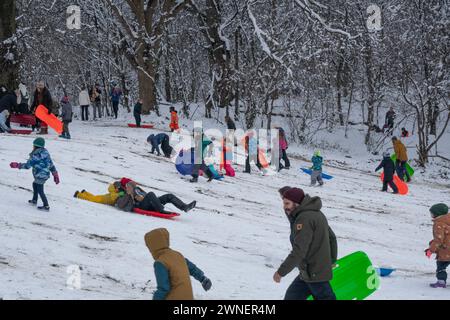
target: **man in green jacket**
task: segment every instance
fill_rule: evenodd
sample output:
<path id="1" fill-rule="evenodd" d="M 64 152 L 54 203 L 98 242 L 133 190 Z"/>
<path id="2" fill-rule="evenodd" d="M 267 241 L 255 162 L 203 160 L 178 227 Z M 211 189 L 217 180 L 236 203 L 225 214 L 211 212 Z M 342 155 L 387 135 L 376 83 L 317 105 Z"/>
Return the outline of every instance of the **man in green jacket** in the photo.
<path id="1" fill-rule="evenodd" d="M 291 188 L 283 193 L 283 206 L 291 225 L 291 231 L 290 240 L 293 248 L 291 252 L 275 273 L 273 277 L 274 281 L 279 283 L 283 277 L 290 273 L 296 267 L 301 271 L 299 275 L 288 288 L 285 296 L 285 300 L 305 300 L 311 295 L 317 300 L 335 300 L 336 298 L 329 281 L 332 279 L 332 268 L 337 259 L 337 242 L 334 233 L 328 225 L 327 219 L 321 211 L 322 203 L 320 197 L 312 197 L 305 195 L 302 189 L 296 188 Z"/>

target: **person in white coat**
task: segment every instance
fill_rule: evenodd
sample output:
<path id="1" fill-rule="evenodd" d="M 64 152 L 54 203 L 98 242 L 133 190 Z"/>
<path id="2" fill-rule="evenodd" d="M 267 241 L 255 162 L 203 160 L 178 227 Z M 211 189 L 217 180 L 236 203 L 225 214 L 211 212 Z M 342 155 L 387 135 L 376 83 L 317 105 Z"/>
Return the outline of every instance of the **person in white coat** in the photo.
<path id="1" fill-rule="evenodd" d="M 81 109 L 82 117 L 82 121 L 88 121 L 89 119 L 89 113 L 88 109 L 90 104 L 90 99 L 88 90 L 86 86 L 84 84 L 82 87 L 82 90 L 79 95 L 79 102 Z"/>

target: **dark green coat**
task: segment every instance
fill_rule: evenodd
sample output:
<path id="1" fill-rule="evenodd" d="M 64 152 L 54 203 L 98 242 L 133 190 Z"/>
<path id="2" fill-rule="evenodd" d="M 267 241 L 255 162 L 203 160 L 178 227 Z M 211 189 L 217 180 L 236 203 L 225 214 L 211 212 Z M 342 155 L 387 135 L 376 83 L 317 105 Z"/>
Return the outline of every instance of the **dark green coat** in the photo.
<path id="1" fill-rule="evenodd" d="M 337 241 L 334 233 L 328 225 L 327 219 L 321 211 L 322 203 L 320 197 L 312 197 L 306 195 L 300 206 L 288 217 L 291 224 L 291 234 L 290 238 L 293 249 L 278 270 L 279 274 L 284 277 L 296 267 L 300 269 L 300 278 L 306 282 L 323 282 L 332 280 L 332 265 L 336 262 L 337 256 Z"/>

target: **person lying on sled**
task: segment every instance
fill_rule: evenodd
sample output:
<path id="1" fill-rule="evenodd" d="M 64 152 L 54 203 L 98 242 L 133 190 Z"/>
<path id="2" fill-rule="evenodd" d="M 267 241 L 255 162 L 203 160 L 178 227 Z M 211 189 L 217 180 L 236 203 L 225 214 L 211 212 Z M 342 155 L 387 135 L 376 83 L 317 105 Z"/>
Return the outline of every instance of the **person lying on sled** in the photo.
<path id="1" fill-rule="evenodd" d="M 152 192 L 146 192 L 142 189 L 133 181 L 129 181 L 125 187 L 125 195 L 117 200 L 116 204 L 119 209 L 129 212 L 132 212 L 136 208 L 147 211 L 160 212 L 158 213 L 168 214 L 173 213 L 165 210 L 164 206 L 169 203 L 172 204 L 179 209 L 185 212 L 192 210 L 196 205 L 196 200 L 188 204 L 185 203 L 173 194 L 166 194 L 158 197 Z"/>

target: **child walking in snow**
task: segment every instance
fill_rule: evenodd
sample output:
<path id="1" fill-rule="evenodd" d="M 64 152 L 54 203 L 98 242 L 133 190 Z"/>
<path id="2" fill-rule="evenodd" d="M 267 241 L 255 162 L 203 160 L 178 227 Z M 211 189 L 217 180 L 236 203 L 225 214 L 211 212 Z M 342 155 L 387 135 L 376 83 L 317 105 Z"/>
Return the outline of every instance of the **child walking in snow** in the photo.
<path id="1" fill-rule="evenodd" d="M 61 117 L 63 124 L 63 131 L 61 135 L 59 137 L 68 139 L 72 139 L 71 138 L 69 130 L 69 125 L 72 121 L 72 106 L 67 95 L 66 95 L 62 98 L 61 103 L 62 110 Z"/>
<path id="2" fill-rule="evenodd" d="M 145 242 L 152 255 L 155 260 L 154 267 L 157 284 L 157 288 L 152 299 L 157 300 L 194 300 L 193 291 L 190 278 L 192 276 L 201 283 L 206 292 L 211 288 L 212 284 L 211 280 L 206 277 L 202 271 L 180 253 L 169 248 L 169 234 L 168 230 L 164 228 L 160 228 L 151 231 L 145 235 Z"/>
<path id="3" fill-rule="evenodd" d="M 443 203 L 433 205 L 430 209 L 430 211 L 433 222 L 433 235 L 434 239 L 429 243 L 429 248 L 425 250 L 426 257 L 430 258 L 432 254 L 436 254 L 437 266 L 436 274 L 437 282 L 429 285 L 433 288 L 446 288 L 447 274 L 446 270 L 450 263 L 450 215 L 448 206 Z"/>
<path id="4" fill-rule="evenodd" d="M 311 160 L 313 164 L 312 168 L 311 166 L 312 171 L 311 176 L 311 186 L 314 186 L 317 181 L 321 187 L 324 183 L 322 177 L 322 171 L 323 159 L 319 150 L 316 150 Z"/>
<path id="5" fill-rule="evenodd" d="M 382 168 L 384 169 L 384 176 L 383 183 L 382 192 L 386 192 L 387 190 L 388 185 L 393 189 L 393 193 L 396 194 L 398 193 L 398 189 L 396 185 L 393 180 L 394 179 L 395 169 L 395 165 L 393 161 L 390 156 L 390 152 L 384 152 L 383 155 L 383 159 L 380 164 L 375 170 L 375 172 L 376 172 Z"/>
<path id="6" fill-rule="evenodd" d="M 30 154 L 29 160 L 25 163 L 20 163 L 14 162 L 10 163 L 10 167 L 16 169 L 28 169 L 32 168 L 32 172 L 34 177 L 33 188 L 33 199 L 28 201 L 31 205 L 37 205 L 38 196 L 39 195 L 44 205 L 36 207 L 40 210 L 49 211 L 50 208 L 44 190 L 44 184 L 49 178 L 51 172 L 54 178 L 54 182 L 58 185 L 60 181 L 58 173 L 54 165 L 49 153 L 45 148 L 45 140 L 42 138 L 36 138 L 33 142 L 33 150 Z"/>

